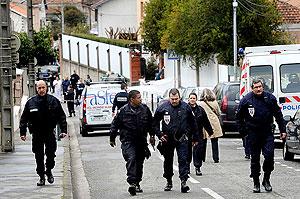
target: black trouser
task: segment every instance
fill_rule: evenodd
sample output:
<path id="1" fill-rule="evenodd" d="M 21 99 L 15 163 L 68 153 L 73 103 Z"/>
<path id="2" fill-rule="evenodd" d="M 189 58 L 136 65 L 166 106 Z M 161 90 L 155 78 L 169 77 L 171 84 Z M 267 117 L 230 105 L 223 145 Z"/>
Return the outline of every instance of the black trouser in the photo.
<path id="1" fill-rule="evenodd" d="M 127 182 L 130 184 L 134 183 L 136 184 L 142 181 L 143 169 L 143 165 L 145 157 L 144 146 L 140 145 L 127 141 L 123 142 L 122 142 L 121 146 L 123 157 L 126 162 L 127 176 Z"/>
<path id="2" fill-rule="evenodd" d="M 251 152 L 250 151 L 250 146 L 249 139 L 247 136 L 242 138 L 243 144 L 245 155 L 246 155 L 250 156 Z"/>
<path id="3" fill-rule="evenodd" d="M 73 113 L 75 113 L 74 108 L 74 101 L 72 100 L 68 101 L 67 102 L 67 106 L 70 117 L 72 114 Z"/>
<path id="4" fill-rule="evenodd" d="M 54 168 L 55 164 L 55 160 L 54 160 L 56 156 L 55 153 L 57 149 L 57 144 L 55 134 L 55 133 L 52 129 L 51 133 L 48 133 L 48 135 L 41 135 L 43 136 L 33 134 L 32 143 L 32 151 L 35 155 L 36 163 L 36 171 L 39 176 L 44 176 L 45 172 L 45 166 L 44 157 L 46 154 L 46 170 L 50 171 Z M 45 129 L 42 133 L 46 134 L 47 132 Z"/>
<path id="5" fill-rule="evenodd" d="M 271 131 L 267 132 L 260 131 L 258 132 L 250 132 L 248 136 L 250 145 L 251 159 L 251 172 L 250 177 L 256 178 L 260 176 L 261 167 L 260 162 L 260 157 L 261 153 L 263 154 L 264 158 L 263 167 L 263 171 L 269 176 L 274 169 L 274 137 Z"/>
<path id="6" fill-rule="evenodd" d="M 186 180 L 190 177 L 188 175 L 190 170 L 189 159 L 189 142 L 190 141 L 186 140 L 182 142 L 170 142 L 166 143 L 166 147 L 164 155 L 164 172 L 163 177 L 167 179 L 171 179 L 174 174 L 173 170 L 174 151 L 176 147 L 176 150 L 178 158 L 179 176 L 180 180 Z"/>
<path id="7" fill-rule="evenodd" d="M 192 153 L 190 152 L 193 157 L 193 163 L 195 167 L 196 168 L 200 168 L 202 166 L 202 162 L 205 161 L 206 146 L 207 140 L 205 139 L 201 139 L 198 143 L 198 144 L 193 147 L 193 151 Z M 191 162 L 191 161 L 192 160 L 188 161 Z"/>

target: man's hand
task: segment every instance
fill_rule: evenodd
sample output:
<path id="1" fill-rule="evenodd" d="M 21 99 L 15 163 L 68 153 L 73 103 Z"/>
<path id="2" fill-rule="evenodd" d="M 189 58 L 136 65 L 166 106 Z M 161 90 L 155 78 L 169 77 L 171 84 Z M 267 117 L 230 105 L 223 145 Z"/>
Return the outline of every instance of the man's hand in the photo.
<path id="1" fill-rule="evenodd" d="M 280 138 L 281 140 L 285 140 L 287 136 L 287 133 L 283 132 L 285 133 L 282 133 L 280 134 Z"/>
<path id="2" fill-rule="evenodd" d="M 115 117 L 116 113 L 115 115 L 115 112 L 112 112 L 112 117 Z"/>
<path id="3" fill-rule="evenodd" d="M 193 146 L 199 145 L 198 144 L 198 142 L 194 142 L 193 140 L 192 145 Z"/>
<path id="4" fill-rule="evenodd" d="M 67 135 L 67 133 L 60 133 L 59 136 L 61 138 L 65 138 Z"/>
<path id="5" fill-rule="evenodd" d="M 116 145 L 116 144 L 115 140 L 110 140 L 110 145 L 111 147 L 115 147 Z"/>
<path id="6" fill-rule="evenodd" d="M 167 140 L 168 136 L 166 135 L 162 135 L 160 139 L 162 142 L 167 142 Z"/>
<path id="7" fill-rule="evenodd" d="M 26 135 L 22 135 L 24 136 L 20 136 L 20 137 L 22 141 L 26 141 Z"/>
<path id="8" fill-rule="evenodd" d="M 149 141 L 149 143 L 153 146 L 155 146 L 155 137 L 154 136 L 150 136 Z"/>

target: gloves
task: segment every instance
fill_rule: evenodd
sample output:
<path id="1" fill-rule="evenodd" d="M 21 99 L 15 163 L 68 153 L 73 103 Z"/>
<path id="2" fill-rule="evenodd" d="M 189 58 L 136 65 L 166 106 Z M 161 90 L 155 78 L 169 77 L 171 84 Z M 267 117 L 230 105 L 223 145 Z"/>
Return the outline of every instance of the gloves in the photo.
<path id="1" fill-rule="evenodd" d="M 115 147 L 116 145 L 115 138 L 110 137 L 110 145 L 111 147 Z"/>
<path id="2" fill-rule="evenodd" d="M 165 134 L 163 134 L 160 139 L 162 142 L 166 143 L 168 138 L 169 137 Z"/>
<path id="3" fill-rule="evenodd" d="M 150 136 L 149 141 L 149 143 L 153 146 L 155 146 L 155 137 L 154 136 Z"/>

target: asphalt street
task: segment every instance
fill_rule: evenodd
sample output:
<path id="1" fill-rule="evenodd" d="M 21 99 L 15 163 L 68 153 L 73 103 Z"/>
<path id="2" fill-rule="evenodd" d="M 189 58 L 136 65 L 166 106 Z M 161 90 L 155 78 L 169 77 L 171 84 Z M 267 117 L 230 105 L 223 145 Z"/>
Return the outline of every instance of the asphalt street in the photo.
<path id="1" fill-rule="evenodd" d="M 145 161 L 144 168 L 144 177 L 141 183 L 144 193 L 137 194 L 136 198 L 212 198 L 220 199 L 225 198 L 244 198 L 250 199 L 258 198 L 262 199 L 273 198 L 300 198 L 300 193 L 298 190 L 300 183 L 300 158 L 296 156 L 294 162 L 284 161 L 282 158 L 282 150 L 278 148 L 275 151 L 275 170 L 272 174 L 271 179 L 271 183 L 273 187 L 273 192 L 267 194 L 262 187 L 262 193 L 256 194 L 252 193 L 253 184 L 249 176 L 250 161 L 244 158 L 242 143 L 241 139 L 236 137 L 229 137 L 219 139 L 220 157 L 220 163 L 214 163 L 212 159 L 210 142 L 208 142 L 207 158 L 202 168 L 203 176 L 196 176 L 193 165 L 191 168 L 191 177 L 188 182 L 191 189 L 190 193 L 182 194 L 180 191 L 180 181 L 178 177 L 177 158 L 175 158 L 174 165 L 173 191 L 164 193 L 163 189 L 166 182 L 162 175 L 163 158 L 158 151 L 152 151 L 152 155 L 150 159 Z M 83 172 L 83 177 L 71 180 L 83 182 L 85 177 L 88 186 L 90 197 L 94 199 L 103 198 L 111 198 L 115 199 L 124 198 L 132 198 L 127 191 L 128 187 L 126 180 L 126 175 L 125 162 L 121 154 L 120 145 L 119 140 L 115 148 L 110 147 L 108 134 L 98 132 L 94 133 L 87 137 L 82 137 L 79 133 L 79 119 L 75 117 L 68 120 L 77 139 L 79 148 Z"/>

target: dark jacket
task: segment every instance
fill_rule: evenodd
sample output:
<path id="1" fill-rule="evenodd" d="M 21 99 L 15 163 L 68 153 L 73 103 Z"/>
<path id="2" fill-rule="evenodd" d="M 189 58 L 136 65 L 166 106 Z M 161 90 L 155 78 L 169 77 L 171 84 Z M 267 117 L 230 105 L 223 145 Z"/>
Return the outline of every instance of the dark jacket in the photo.
<path id="1" fill-rule="evenodd" d="M 170 101 L 166 101 L 157 108 L 154 115 L 153 122 L 153 128 L 156 135 L 160 138 L 165 134 L 171 139 L 176 138 L 174 139 L 179 139 L 185 135 L 191 138 L 195 141 L 199 141 L 199 135 L 196 120 L 193 114 L 191 107 L 187 103 L 180 101 L 179 105 L 175 107 L 171 105 Z M 162 127 L 160 131 L 160 123 L 162 120 Z"/>
<path id="2" fill-rule="evenodd" d="M 68 80 L 63 80 L 62 84 L 63 90 L 64 93 L 68 91 L 68 88 L 70 84 L 70 81 Z"/>
<path id="3" fill-rule="evenodd" d="M 69 101 L 74 101 L 74 98 L 75 94 L 73 89 L 69 89 L 66 93 L 66 98 L 65 99 Z"/>
<path id="4" fill-rule="evenodd" d="M 268 92 L 263 92 L 261 96 L 257 96 L 252 92 L 251 92 L 241 99 L 236 115 L 239 131 L 242 135 L 246 135 L 250 132 L 266 132 L 264 133 L 272 132 L 273 118 L 274 116 L 279 127 L 280 132 L 285 132 L 285 124 L 281 110 L 277 103 L 276 97 Z"/>
<path id="5" fill-rule="evenodd" d="M 120 135 L 120 141 L 123 142 L 129 141 L 131 142 L 143 144 L 147 144 L 147 133 L 151 134 L 149 135 L 154 135 L 153 131 L 152 130 L 152 115 L 150 109 L 144 104 L 139 105 L 141 106 L 135 107 L 131 106 L 129 102 L 127 105 L 126 105 L 121 108 L 119 113 L 115 116 L 111 125 L 110 134 L 110 138 L 111 140 L 115 140 L 119 129 Z"/>
<path id="6" fill-rule="evenodd" d="M 80 82 L 80 83 L 77 84 L 76 93 L 76 94 L 81 95 L 85 86 L 85 84 Z"/>
<path id="7" fill-rule="evenodd" d="M 25 135 L 28 127 L 31 134 L 38 135 L 45 135 L 45 133 L 52 133 L 57 124 L 59 124 L 62 132 L 67 134 L 67 127 L 66 116 L 63 110 L 59 100 L 55 97 L 51 95 L 46 94 L 45 96 L 41 96 L 37 95 L 30 98 L 25 105 L 24 110 L 21 116 L 20 123 L 20 136 Z"/>
<path id="8" fill-rule="evenodd" d="M 203 128 L 207 131 L 209 135 L 211 135 L 213 134 L 213 130 L 209 120 L 205 111 L 201 106 L 196 105 L 195 107 L 191 107 L 197 122 L 199 135 L 200 138 L 203 139 Z"/>
<path id="9" fill-rule="evenodd" d="M 114 99 L 113 103 L 112 112 L 116 112 L 115 111 L 116 106 L 118 110 L 122 107 L 128 103 L 128 93 L 126 91 L 122 91 L 122 92 L 117 93 Z"/>

